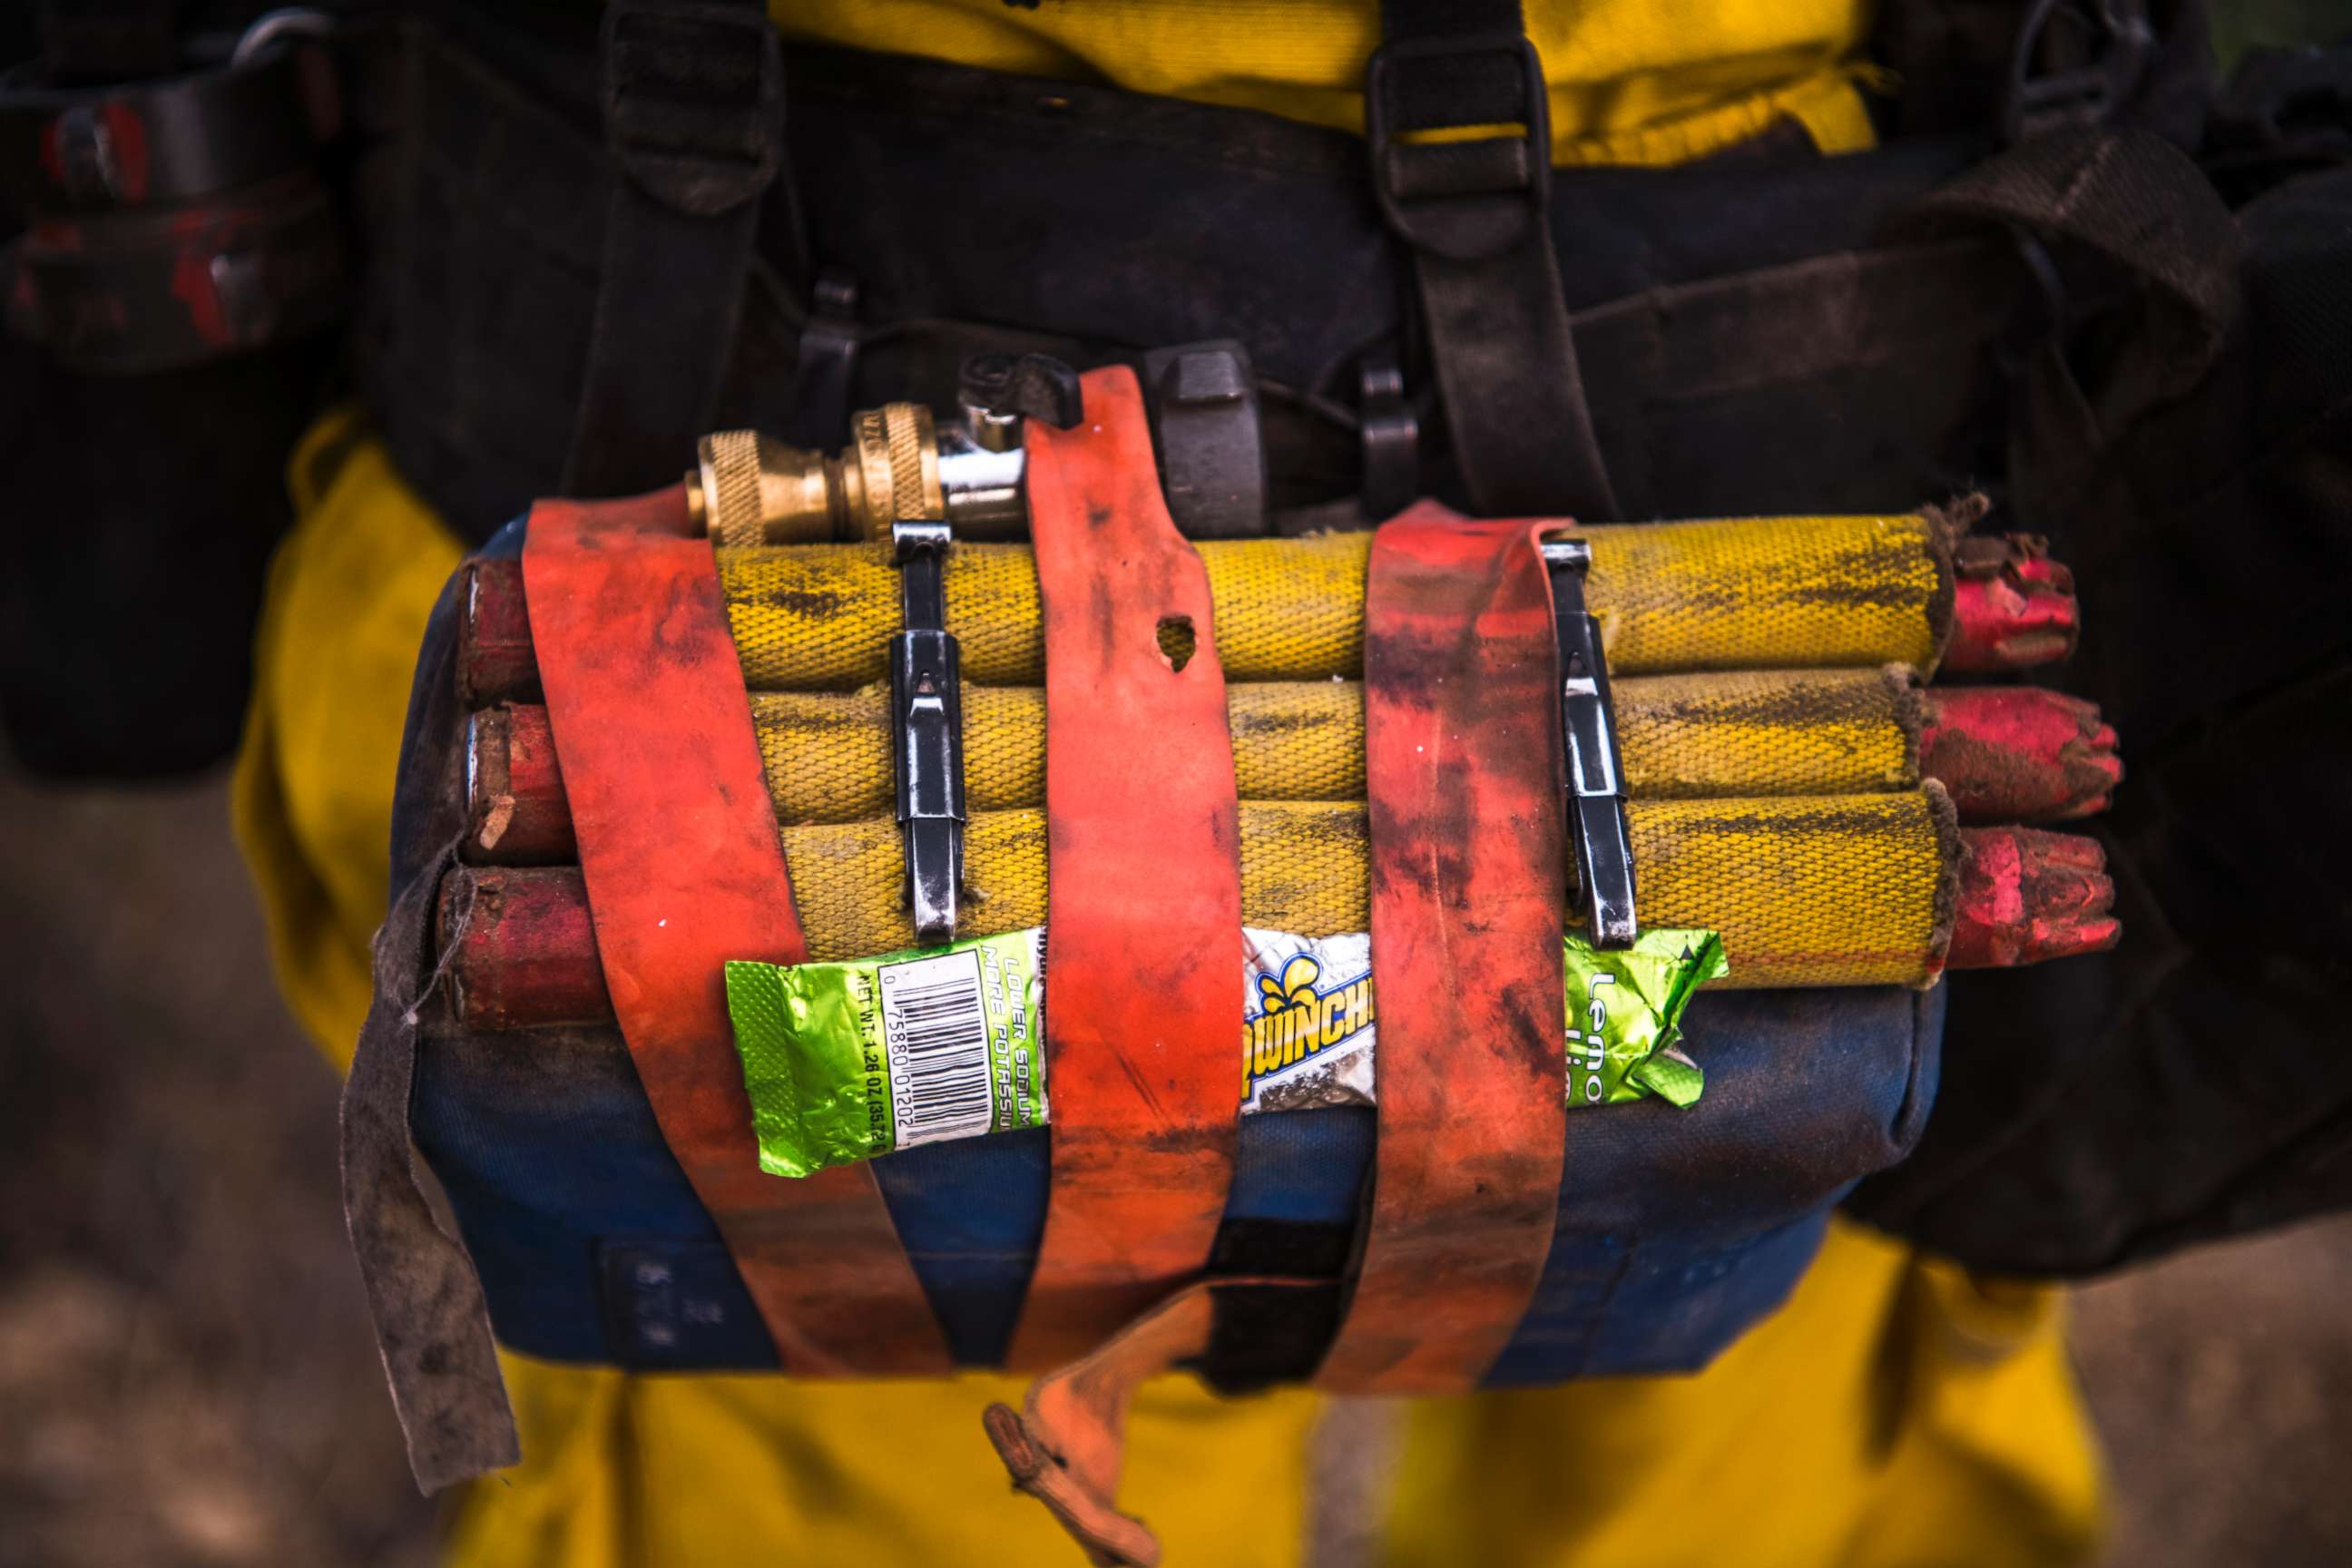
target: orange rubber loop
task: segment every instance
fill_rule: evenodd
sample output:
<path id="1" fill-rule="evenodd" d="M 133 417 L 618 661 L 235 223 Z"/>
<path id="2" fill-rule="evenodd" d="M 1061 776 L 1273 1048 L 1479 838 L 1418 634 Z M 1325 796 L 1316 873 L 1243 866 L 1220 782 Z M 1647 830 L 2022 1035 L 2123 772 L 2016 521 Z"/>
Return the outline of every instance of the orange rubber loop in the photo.
<path id="1" fill-rule="evenodd" d="M 1526 1313 L 1551 1242 L 1564 1158 L 1563 844 L 1556 656 L 1549 584 L 1535 542 L 1542 524 L 1468 521 L 1425 500 L 1377 531 L 1367 581 L 1365 674 L 1373 978 L 1381 1005 L 1374 1187 L 1361 1268 L 1318 1383 L 1337 1391 L 1389 1394 L 1455 1393 L 1476 1385 Z"/>
<path id="2" fill-rule="evenodd" d="M 1206 574 L 1196 552 L 1177 532 L 1161 496 L 1140 389 L 1131 370 L 1110 366 L 1084 377 L 1085 419 L 1067 432 L 1028 422 L 1028 492 L 1045 639 L 1048 907 L 1045 984 L 1052 1172 L 1046 1226 L 1007 1364 L 1028 1371 L 1083 1355 L 1203 1270 L 1226 1200 L 1237 1137 L 1242 1067 L 1234 1022 L 1241 950 L 1236 790 Z"/>
<path id="3" fill-rule="evenodd" d="M 1118 1510 L 1117 1498 L 1124 1455 L 1124 1427 L 1136 1393 L 1143 1383 L 1208 1353 L 1216 1325 L 1214 1293 L 1222 1289 L 1275 1287 L 1318 1289 L 1318 1281 L 1284 1277 L 1238 1276 L 1198 1282 L 1166 1299 L 1082 1358 L 1041 1377 L 1028 1389 L 1022 1411 L 993 1403 L 983 1411 L 982 1425 L 1016 1488 L 1042 1501 L 1098 1568 L 1153 1568 L 1161 1559 L 1160 1544 L 1146 1521 Z"/>
<path id="4" fill-rule="evenodd" d="M 542 501 L 532 511 L 522 564 L 530 626 L 607 987 L 631 1055 L 667 1142 L 720 1231 L 790 1372 L 817 1375 L 950 1370 L 944 1341 L 868 1168 L 858 1163 L 793 1182 L 762 1173 L 726 1002 L 722 964 L 732 958 L 793 963 L 806 956 L 710 545 L 690 532 L 682 486 L 641 497 L 601 503 Z"/>

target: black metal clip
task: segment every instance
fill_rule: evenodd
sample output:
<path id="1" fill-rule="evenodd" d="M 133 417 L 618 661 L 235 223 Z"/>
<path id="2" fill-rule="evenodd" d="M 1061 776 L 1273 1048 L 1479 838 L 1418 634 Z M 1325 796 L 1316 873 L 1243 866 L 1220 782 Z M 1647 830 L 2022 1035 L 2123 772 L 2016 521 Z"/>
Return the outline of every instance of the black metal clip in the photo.
<path id="1" fill-rule="evenodd" d="M 1571 849 L 1575 900 L 1588 913 L 1594 945 L 1607 949 L 1629 946 L 1637 933 L 1634 868 L 1626 813 L 1627 794 L 1622 769 L 1608 674 L 1598 620 L 1587 612 L 1584 585 L 1591 557 L 1591 545 L 1580 539 L 1543 541 L 1540 550 L 1552 589 L 1559 672 L 1566 822 Z"/>
<path id="2" fill-rule="evenodd" d="M 830 450 L 843 443 L 848 433 L 852 384 L 861 341 L 857 319 L 859 287 L 854 275 L 829 266 L 817 274 L 813 293 L 813 306 L 800 333 L 793 374 L 780 433 L 788 445 Z"/>
<path id="3" fill-rule="evenodd" d="M 892 539 L 901 582 L 904 630 L 890 640 L 891 720 L 898 819 L 902 828 L 908 902 L 918 944 L 934 947 L 954 941 L 963 864 L 963 829 L 966 817 L 958 643 L 944 628 L 943 566 L 951 534 L 945 522 L 901 520 L 893 524 Z"/>

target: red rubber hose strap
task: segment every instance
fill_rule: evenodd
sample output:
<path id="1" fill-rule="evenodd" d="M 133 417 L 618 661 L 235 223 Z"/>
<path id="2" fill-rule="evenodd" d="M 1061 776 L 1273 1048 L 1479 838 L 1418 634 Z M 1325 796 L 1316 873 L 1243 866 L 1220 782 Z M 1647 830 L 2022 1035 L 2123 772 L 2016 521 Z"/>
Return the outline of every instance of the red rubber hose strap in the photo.
<path id="1" fill-rule="evenodd" d="M 1377 531 L 1367 580 L 1365 664 L 1372 959 L 1380 1031 L 1375 1060 L 1379 1131 L 1366 1247 L 1348 1309 L 1318 1381 L 1338 1391 L 1386 1394 L 1452 1393 L 1475 1386 L 1502 1351 L 1530 1302 L 1552 1239 L 1562 1169 L 1564 1129 L 1563 837 L 1555 645 L 1549 588 L 1532 523 L 1469 521 L 1425 500 Z"/>
<path id="2" fill-rule="evenodd" d="M 530 622 L 607 987 L 626 1043 L 666 1141 L 722 1235 L 790 1372 L 815 1375 L 948 1371 L 946 1345 L 871 1173 L 863 1163 L 794 1180 L 762 1173 L 725 998 L 723 963 L 735 958 L 795 963 L 806 954 L 710 544 L 690 534 L 682 487 L 620 501 L 544 501 L 533 509 L 522 563 Z"/>
<path id="3" fill-rule="evenodd" d="M 1161 496 L 1141 392 L 1131 370 L 1112 366 L 1084 377 L 1085 419 L 1067 432 L 1029 421 L 1027 486 L 1045 627 L 1048 896 L 1045 1017 L 1052 1167 L 1047 1221 L 1008 1364 L 1026 1370 L 1081 1357 L 1202 1272 L 1224 1207 L 1238 1136 L 1242 950 L 1235 783 L 1206 573 L 1196 552 L 1177 532 Z"/>

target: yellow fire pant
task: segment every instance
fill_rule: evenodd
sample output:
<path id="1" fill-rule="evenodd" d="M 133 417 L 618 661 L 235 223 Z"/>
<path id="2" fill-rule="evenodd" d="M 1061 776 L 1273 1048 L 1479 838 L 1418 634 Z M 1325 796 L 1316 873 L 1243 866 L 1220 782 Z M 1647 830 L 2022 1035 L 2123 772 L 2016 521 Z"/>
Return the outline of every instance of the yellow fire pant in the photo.
<path id="1" fill-rule="evenodd" d="M 1700 1374 L 1422 1403 L 1408 1408 L 1401 1468 L 1377 1522 L 1390 1563 L 2058 1564 L 2084 1560 L 2096 1545 L 2101 1497 L 2095 1456 L 2069 1375 L 2054 1291 L 1990 1287 L 1856 1229 L 1839 1227 L 1789 1305 Z M 1010 1379 L 827 1386 L 768 1377 L 634 1376 L 508 1359 L 525 1462 L 466 1491 L 451 1517 L 446 1556 L 462 1568 L 565 1568 L 774 1563 L 1055 1563 L 1077 1559 L 1041 1508 L 1010 1493 L 978 1427 L 982 1405 L 1016 1393 Z M 390 796 L 413 658 L 436 595 L 462 552 L 351 416 L 325 420 L 292 465 L 300 522 L 277 561 L 258 650 L 258 680 L 236 782 L 236 825 L 268 916 L 284 991 L 323 1050 L 346 1062 L 368 1001 L 367 942 L 385 907 Z M 1303 1391 L 1226 1405 L 1173 1380 L 1146 1392 L 1132 1427 L 1125 1501 L 1159 1529 L 1172 1564 L 1296 1564 L 1305 1554 L 1307 1436 L 1324 1402 Z"/>

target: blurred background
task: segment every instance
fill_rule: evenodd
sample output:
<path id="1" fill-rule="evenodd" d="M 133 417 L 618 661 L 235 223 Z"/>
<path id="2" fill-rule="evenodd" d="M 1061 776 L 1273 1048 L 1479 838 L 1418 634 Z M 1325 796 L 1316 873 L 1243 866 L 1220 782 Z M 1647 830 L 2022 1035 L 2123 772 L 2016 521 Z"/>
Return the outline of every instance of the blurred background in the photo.
<path id="1" fill-rule="evenodd" d="M 61 791 L 8 773 L 0 779 L 0 1568 L 304 1564 L 322 1568 L 404 1568 L 430 1562 L 433 1510 L 410 1483 L 341 1224 L 335 1158 L 336 1076 L 282 1013 L 269 978 L 258 916 L 228 835 L 226 781 L 142 791 Z M 2117 1510 L 2112 1563 L 2152 1568 L 2256 1561 L 2279 1567 L 2352 1562 L 2352 1217 L 2195 1253 L 2081 1290 L 2073 1320 L 2076 1360 L 2108 1449 Z M 1327 1475 L 1336 1489 L 1378 1485 L 1379 1417 L 1348 1411 L 1328 1436 Z M 1324 1565 L 1356 1562 L 1355 1543 L 1334 1531 L 1319 1542 Z"/>

